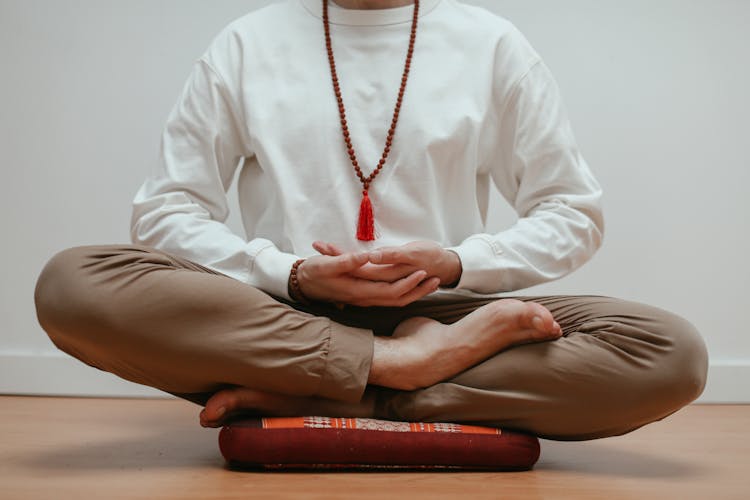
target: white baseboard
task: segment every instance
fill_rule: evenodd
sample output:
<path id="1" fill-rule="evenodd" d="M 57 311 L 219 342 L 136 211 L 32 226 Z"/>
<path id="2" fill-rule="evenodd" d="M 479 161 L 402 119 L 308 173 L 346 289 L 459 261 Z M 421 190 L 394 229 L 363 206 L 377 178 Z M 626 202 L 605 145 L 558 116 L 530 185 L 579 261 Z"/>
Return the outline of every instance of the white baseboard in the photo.
<path id="1" fill-rule="evenodd" d="M 697 402 L 702 403 L 725 404 L 750 404 L 750 360 L 737 360 L 735 361 L 724 361 L 710 362 L 707 383 L 703 394 Z"/>
<path id="2" fill-rule="evenodd" d="M 54 353 L 46 354 L 6 353 L 0 355 L 0 394 L 66 396 L 174 398 L 174 396 L 152 388 L 125 381 L 113 375 L 88 366 L 64 354 Z M 750 360 L 729 361 L 718 361 L 710 363 L 708 382 L 703 395 L 698 399 L 697 403 L 714 403 L 743 404 L 750 403 Z"/>
<path id="3" fill-rule="evenodd" d="M 89 366 L 73 358 L 61 353 L 37 354 L 13 353 L 11 354 L 0 354 L 0 394 L 60 396 L 117 397 L 174 398 L 171 394 L 124 380 L 114 375 Z"/>

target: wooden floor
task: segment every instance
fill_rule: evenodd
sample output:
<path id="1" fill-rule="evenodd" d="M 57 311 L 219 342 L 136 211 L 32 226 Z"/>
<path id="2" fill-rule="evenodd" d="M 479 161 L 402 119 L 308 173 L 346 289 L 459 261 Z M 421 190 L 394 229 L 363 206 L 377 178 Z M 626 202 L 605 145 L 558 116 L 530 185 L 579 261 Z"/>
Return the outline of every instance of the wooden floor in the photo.
<path id="1" fill-rule="evenodd" d="M 217 430 L 202 429 L 197 423 L 198 407 L 180 400 L 92 399 L 17 397 L 0 397 L 0 499 L 189 498 L 201 499 L 290 498 L 318 499 L 381 498 L 396 499 L 477 498 L 664 499 L 750 499 L 750 406 L 690 406 L 661 422 L 652 424 L 625 436 L 586 442 L 562 442 L 542 441 L 542 457 L 533 471 L 517 473 L 383 473 L 283 473 L 237 472 L 226 469 L 217 446 Z"/>

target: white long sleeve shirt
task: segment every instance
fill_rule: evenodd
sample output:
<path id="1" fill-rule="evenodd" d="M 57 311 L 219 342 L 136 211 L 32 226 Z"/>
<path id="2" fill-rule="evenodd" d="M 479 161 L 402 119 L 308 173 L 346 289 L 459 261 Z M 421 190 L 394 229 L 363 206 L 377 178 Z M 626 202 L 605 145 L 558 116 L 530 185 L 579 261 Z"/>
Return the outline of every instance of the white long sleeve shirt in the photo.
<path id="1" fill-rule="evenodd" d="M 501 294 L 562 277 L 587 261 L 600 245 L 604 228 L 600 205 L 601 190 L 578 149 L 554 79 L 536 51 L 510 22 L 487 11 L 451 0 L 422 0 L 415 50 L 400 117 L 388 161 L 369 189 L 379 238 L 369 243 L 355 239 L 362 189 L 344 147 L 324 42 L 320 0 L 286 0 L 247 14 L 228 25 L 196 62 L 165 127 L 158 164 L 134 197 L 131 240 L 182 256 L 288 300 L 288 275 L 294 260 L 316 254 L 311 245 L 314 240 L 331 241 L 346 251 L 365 250 L 429 239 L 458 253 L 464 271 L 456 288 L 438 290 L 437 296 Z M 379 10 L 349 10 L 330 5 L 333 46 L 353 144 L 365 175 L 370 173 L 380 159 L 397 94 L 409 37 L 413 6 Z M 494 235 L 485 230 L 491 182 L 519 215 L 514 225 Z M 238 197 L 246 238 L 234 234 L 225 224 L 229 210 L 226 194 L 238 169 Z"/>

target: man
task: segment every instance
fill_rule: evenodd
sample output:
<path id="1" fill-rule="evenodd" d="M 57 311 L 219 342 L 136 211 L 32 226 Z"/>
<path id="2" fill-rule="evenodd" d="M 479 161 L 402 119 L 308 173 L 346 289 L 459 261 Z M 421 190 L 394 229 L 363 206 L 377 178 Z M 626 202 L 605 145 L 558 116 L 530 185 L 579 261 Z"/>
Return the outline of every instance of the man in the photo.
<path id="1" fill-rule="evenodd" d="M 68 248 L 51 259 L 40 276 L 35 295 L 40 322 L 58 347 L 91 365 L 206 405 L 199 418 L 203 426 L 217 426 L 234 414 L 365 416 L 397 420 L 456 421 L 522 429 L 550 439 L 589 439 L 625 433 L 672 413 L 699 396 L 705 383 L 707 355 L 699 333 L 684 319 L 650 306 L 599 296 L 510 297 L 507 293 L 561 277 L 583 264 L 600 245 L 603 231 L 599 187 L 578 150 L 555 83 L 538 54 L 508 21 L 454 0 L 335 0 L 286 0 L 244 16 L 224 29 L 197 62 L 166 124 L 159 165 L 134 197 L 132 244 Z M 516 210 L 520 219 L 506 231 L 490 235 L 485 228 L 490 181 Z M 247 240 L 234 235 L 224 223 L 228 214 L 226 194 L 237 169 L 240 204 Z"/>

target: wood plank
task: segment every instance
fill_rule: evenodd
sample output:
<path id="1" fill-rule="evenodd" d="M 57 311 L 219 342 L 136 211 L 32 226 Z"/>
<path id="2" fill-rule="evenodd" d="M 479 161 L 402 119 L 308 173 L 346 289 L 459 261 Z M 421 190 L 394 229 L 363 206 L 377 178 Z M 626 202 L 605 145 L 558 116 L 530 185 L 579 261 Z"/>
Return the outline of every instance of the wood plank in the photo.
<path id="1" fill-rule="evenodd" d="M 226 470 L 217 445 L 217 430 L 203 429 L 197 425 L 198 406 L 179 400 L 12 397 L 0 397 L 0 499 L 70 498 L 179 498 L 183 499 L 246 498 L 466 498 L 556 498 L 595 499 L 689 498 L 734 499 L 747 498 L 750 480 L 750 405 L 692 405 L 668 418 L 624 436 L 585 442 L 542 442 L 542 456 L 534 471 L 517 473 L 422 473 L 348 473 L 284 473 L 238 472 Z"/>

